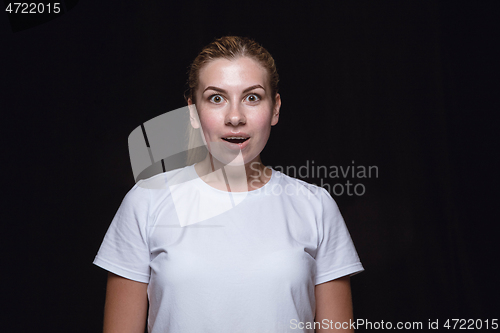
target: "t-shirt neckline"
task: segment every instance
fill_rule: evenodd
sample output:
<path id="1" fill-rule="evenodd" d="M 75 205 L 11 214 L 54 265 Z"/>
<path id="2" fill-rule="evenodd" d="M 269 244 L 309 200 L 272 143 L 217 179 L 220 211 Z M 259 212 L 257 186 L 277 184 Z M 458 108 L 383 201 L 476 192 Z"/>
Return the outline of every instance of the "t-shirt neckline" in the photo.
<path id="1" fill-rule="evenodd" d="M 195 169 L 194 164 L 188 167 L 188 169 L 194 179 L 194 183 L 198 186 L 202 188 L 207 189 L 214 192 L 226 195 L 230 194 L 233 195 L 242 195 L 257 194 L 263 191 L 268 187 L 275 181 L 276 176 L 276 172 L 273 168 L 269 167 L 272 171 L 271 177 L 268 182 L 261 187 L 255 190 L 244 192 L 231 192 L 218 189 L 211 186 L 201 179 L 197 173 Z"/>

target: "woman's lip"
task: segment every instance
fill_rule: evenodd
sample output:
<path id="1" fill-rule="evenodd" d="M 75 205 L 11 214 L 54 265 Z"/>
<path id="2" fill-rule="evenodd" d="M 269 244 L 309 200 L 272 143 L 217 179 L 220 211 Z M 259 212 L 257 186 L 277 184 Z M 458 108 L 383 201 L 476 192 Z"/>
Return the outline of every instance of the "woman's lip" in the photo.
<path id="1" fill-rule="evenodd" d="M 225 134 L 221 137 L 224 138 L 233 137 L 237 137 L 250 138 L 250 135 L 246 134 L 248 133 L 240 132 L 229 132 Z"/>
<path id="2" fill-rule="evenodd" d="M 228 148 L 233 149 L 238 149 L 242 150 L 243 149 L 247 146 L 249 141 L 252 138 L 248 138 L 248 139 L 241 143 L 232 143 L 223 139 L 222 140 L 226 145 Z"/>

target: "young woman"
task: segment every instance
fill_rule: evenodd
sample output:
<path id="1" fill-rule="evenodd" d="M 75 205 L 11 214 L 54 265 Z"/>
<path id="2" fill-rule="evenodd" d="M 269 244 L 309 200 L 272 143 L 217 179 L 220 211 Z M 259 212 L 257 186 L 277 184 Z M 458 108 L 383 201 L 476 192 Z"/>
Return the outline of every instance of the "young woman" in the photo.
<path id="1" fill-rule="evenodd" d="M 186 96 L 190 111 L 192 129 L 199 129 L 209 153 L 195 164 L 163 173 L 138 183 L 127 194 L 109 228 L 94 263 L 109 271 L 104 316 L 104 332 L 143 332 L 147 318 L 148 331 L 177 333 L 200 332 L 328 332 L 343 326 L 345 332 L 352 331 L 347 324 L 353 318 L 349 277 L 363 269 L 337 205 L 326 190 L 290 177 L 264 165 L 259 157 L 280 114 L 281 99 L 278 93 L 278 76 L 273 58 L 262 46 L 247 38 L 228 36 L 216 40 L 204 48 L 191 65 Z M 178 184 L 162 189 L 155 189 L 147 184 L 158 180 Z M 177 179 L 190 179 L 180 185 Z"/>

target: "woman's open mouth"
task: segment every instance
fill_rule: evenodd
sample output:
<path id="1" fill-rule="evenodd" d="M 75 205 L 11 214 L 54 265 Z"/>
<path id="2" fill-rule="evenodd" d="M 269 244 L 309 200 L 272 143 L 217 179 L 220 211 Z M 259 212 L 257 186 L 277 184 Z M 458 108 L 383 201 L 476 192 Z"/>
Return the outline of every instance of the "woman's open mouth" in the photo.
<path id="1" fill-rule="evenodd" d="M 240 144 L 248 140 L 250 138 L 238 137 L 229 137 L 225 138 L 221 138 L 224 140 L 231 143 Z"/>
<path id="2" fill-rule="evenodd" d="M 248 144 L 250 137 L 246 135 L 241 136 L 243 135 L 239 134 L 241 135 L 229 135 L 225 137 L 221 137 L 226 143 L 227 148 L 232 149 L 242 150 L 246 148 Z"/>

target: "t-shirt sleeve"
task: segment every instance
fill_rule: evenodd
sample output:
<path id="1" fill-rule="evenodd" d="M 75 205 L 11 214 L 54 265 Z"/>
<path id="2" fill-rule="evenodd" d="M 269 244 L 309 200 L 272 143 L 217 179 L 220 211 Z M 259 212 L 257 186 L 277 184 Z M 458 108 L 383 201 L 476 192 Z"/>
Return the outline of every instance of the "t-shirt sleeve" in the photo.
<path id="1" fill-rule="evenodd" d="M 124 198 L 109 227 L 93 263 L 98 266 L 115 274 L 138 282 L 148 283 L 150 275 L 150 254 L 148 240 L 148 223 L 150 195 L 149 190 L 136 184 L 127 194 Z"/>
<path id="2" fill-rule="evenodd" d="M 316 256 L 316 261 L 317 271 L 315 285 L 319 284 L 345 276 L 349 275 L 353 275 L 364 270 L 357 253 L 346 225 L 342 216 L 336 203 L 329 193 L 322 187 L 321 195 L 323 211 L 322 218 L 319 222 L 318 231 L 319 238 Z"/>

